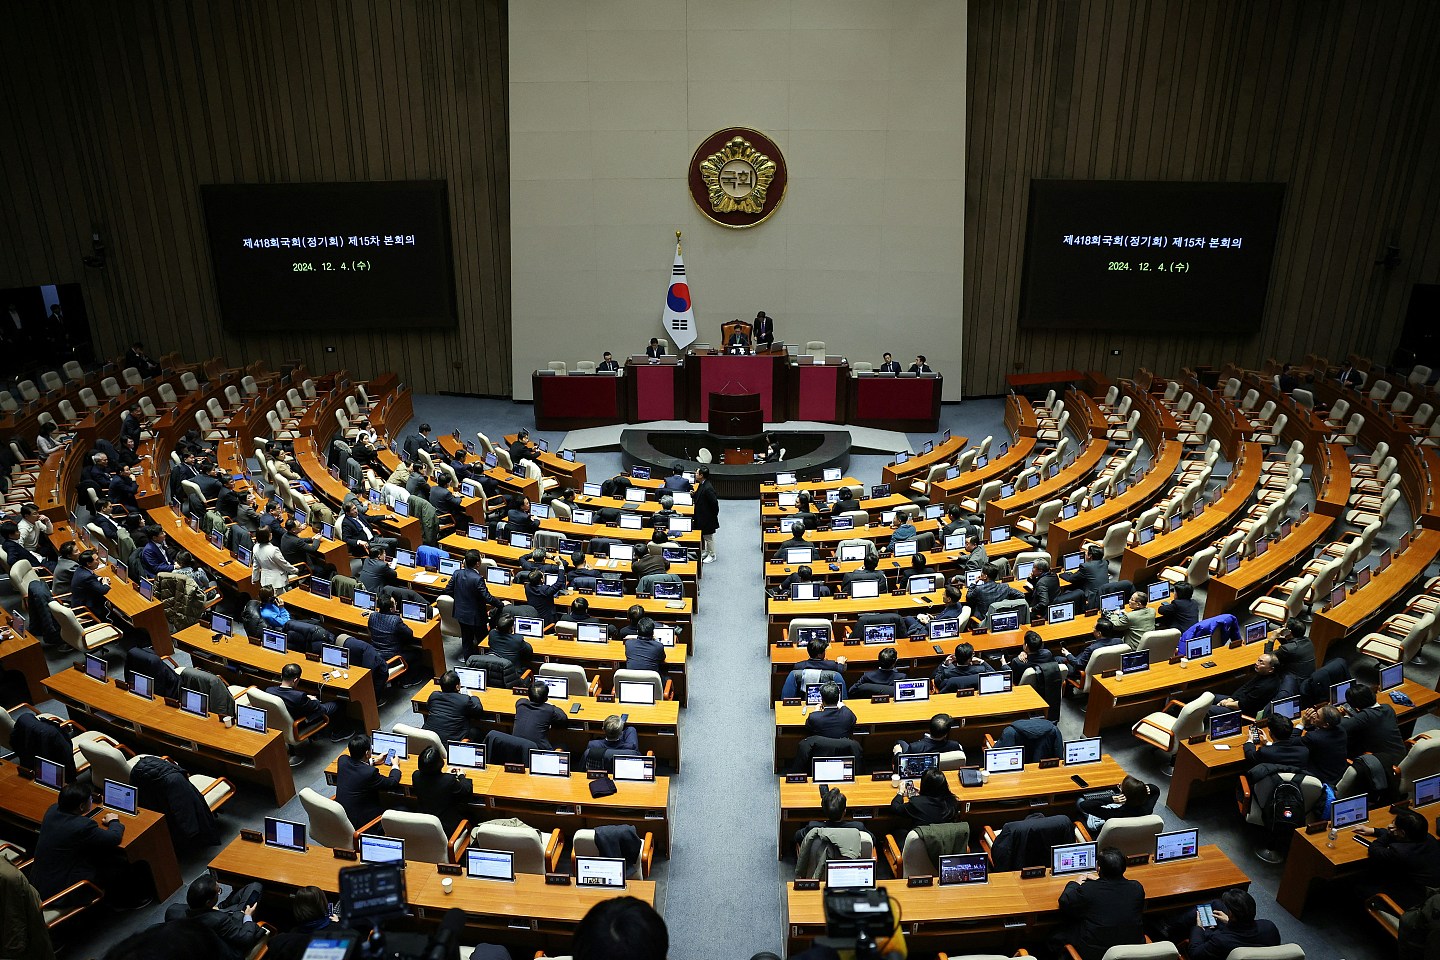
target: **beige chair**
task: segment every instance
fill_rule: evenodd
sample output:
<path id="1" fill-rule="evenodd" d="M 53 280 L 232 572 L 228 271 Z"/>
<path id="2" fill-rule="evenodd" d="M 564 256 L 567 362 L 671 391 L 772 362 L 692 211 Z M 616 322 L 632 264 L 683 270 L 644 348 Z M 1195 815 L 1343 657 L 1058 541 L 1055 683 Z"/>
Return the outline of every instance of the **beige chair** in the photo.
<path id="1" fill-rule="evenodd" d="M 564 361 L 549 361 L 547 365 L 548 370 L 555 376 L 566 376 L 568 372 L 567 365 Z"/>
<path id="2" fill-rule="evenodd" d="M 1150 662 L 1155 663 L 1163 662 L 1176 655 L 1181 634 L 1179 629 L 1156 629 L 1148 632 L 1142 636 L 1138 649 L 1150 652 Z"/>
<path id="3" fill-rule="evenodd" d="M 798 631 L 802 629 L 825 629 L 827 642 L 833 642 L 835 638 L 835 623 L 829 619 L 813 617 L 796 617 L 791 619 L 786 628 L 786 637 L 793 640 L 799 636 Z"/>
<path id="4" fill-rule="evenodd" d="M 194 373 L 190 371 L 186 371 L 181 374 L 181 384 L 183 389 L 188 393 L 196 393 L 200 392 L 201 388 L 198 380 Z"/>
<path id="5" fill-rule="evenodd" d="M 1119 668 L 1121 655 L 1132 651 L 1128 644 L 1123 641 L 1098 648 L 1088 661 L 1082 678 L 1069 677 L 1067 681 L 1081 693 L 1086 694 L 1090 692 L 1094 678 L 1113 672 Z"/>
<path id="6" fill-rule="evenodd" d="M 1241 947 L 1232 949 L 1225 960 L 1305 960 L 1305 953 L 1302 947 L 1296 944 L 1284 944 L 1273 947 Z"/>
<path id="7" fill-rule="evenodd" d="M 537 874 L 553 873 L 557 869 L 562 852 L 563 844 L 561 832 L 558 828 L 546 836 L 530 826 L 506 826 L 493 823 L 482 823 L 473 828 L 469 845 L 481 849 L 508 851 L 512 853 L 514 870 L 518 873 Z"/>
<path id="8" fill-rule="evenodd" d="M 656 702 L 673 699 L 673 682 L 662 678 L 658 672 L 649 670 L 616 669 L 614 673 L 614 692 L 618 696 L 619 684 L 623 682 L 632 683 L 647 683 L 652 686 Z"/>
<path id="9" fill-rule="evenodd" d="M 111 400 L 120 396 L 122 391 L 117 380 L 113 377 L 107 377 L 102 380 L 100 384 L 102 392 Z"/>
<path id="10" fill-rule="evenodd" d="M 71 360 L 66 362 L 62 368 L 64 373 L 69 380 L 76 383 L 83 383 L 86 378 L 83 368 L 78 361 Z"/>
<path id="11" fill-rule="evenodd" d="M 351 822 L 343 807 L 336 800 L 325 797 L 309 787 L 304 787 L 298 793 L 309 823 L 308 835 L 310 840 L 332 849 L 355 850 L 358 846 L 358 838 L 360 834 L 373 831 L 382 821 L 379 817 L 357 830 Z"/>
<path id="12" fill-rule="evenodd" d="M 7 750 L 13 750 L 12 739 L 15 722 L 13 711 L 25 709 L 42 719 L 53 723 L 65 730 L 71 741 L 72 747 L 72 761 L 78 773 L 89 768 L 89 761 L 82 749 L 84 744 L 100 742 L 115 745 L 114 741 L 104 734 L 93 731 L 86 731 L 77 724 L 52 714 L 39 711 L 29 703 L 17 703 L 9 709 L 0 706 L 0 746 Z"/>
<path id="13" fill-rule="evenodd" d="M 469 820 L 462 820 L 453 835 L 447 838 L 439 818 L 433 815 L 389 808 L 381 816 L 381 828 L 387 837 L 405 840 L 405 860 L 434 863 L 458 863 L 469 845 Z"/>
<path id="14" fill-rule="evenodd" d="M 886 858 L 893 872 L 905 878 L 920 876 L 936 876 L 938 872 L 937 865 L 927 852 L 924 839 L 912 831 L 906 838 L 902 849 L 892 834 L 887 834 L 883 842 Z M 968 824 L 965 828 L 968 848 Z"/>
<path id="15" fill-rule="evenodd" d="M 448 595 L 441 595 L 437 600 L 437 608 L 440 620 L 440 626 L 442 637 L 453 638 L 460 638 L 462 634 L 460 625 L 454 617 L 454 598 Z"/>
<path id="16" fill-rule="evenodd" d="M 1252 616 L 1262 618 L 1281 625 L 1292 618 L 1297 618 L 1302 615 L 1310 586 L 1315 582 L 1315 576 L 1306 575 L 1296 579 L 1288 593 L 1285 593 L 1283 599 L 1274 592 L 1261 597 L 1253 602 L 1248 610 Z"/>
<path id="17" fill-rule="evenodd" d="M 826 342 L 812 340 L 806 342 L 806 353 L 815 360 L 823 361 L 826 356 Z"/>
<path id="18" fill-rule="evenodd" d="M 1211 564 L 1216 559 L 1217 548 L 1211 546 L 1198 551 L 1183 565 L 1166 567 L 1158 574 L 1159 578 L 1173 584 L 1187 581 L 1191 586 L 1198 587 L 1209 581 Z"/>
<path id="19" fill-rule="evenodd" d="M 1153 853 L 1155 846 L 1155 837 L 1164 830 L 1164 819 L 1154 814 L 1145 816 L 1117 817 L 1106 820 L 1095 839 L 1098 850 L 1113 845 L 1127 857 Z"/>
<path id="20" fill-rule="evenodd" d="M 1176 945 L 1168 940 L 1155 943 L 1149 943 L 1129 945 L 1119 945 L 1109 948 L 1102 957 L 1102 960 L 1179 960 L 1180 954 Z M 1066 960 L 1080 960 L 1080 956 L 1071 945 L 1066 944 Z"/>
<path id="21" fill-rule="evenodd" d="M 149 755 L 135 753 L 107 738 L 97 737 L 80 741 L 77 745 L 89 763 L 93 779 L 97 784 L 105 778 L 122 783 L 130 783 L 134 767 Z M 232 783 L 224 778 L 197 774 L 187 775 L 187 780 L 200 794 L 211 811 L 217 811 L 236 794 Z"/>
<path id="22" fill-rule="evenodd" d="M 178 397 L 172 385 L 168 383 L 162 383 L 157 386 L 156 391 L 162 402 L 168 406 L 172 407 L 178 404 Z"/>
<path id="23" fill-rule="evenodd" d="M 1382 627 L 1380 632 L 1367 634 L 1357 644 L 1357 652 L 1370 656 L 1383 663 L 1391 664 L 1405 662 L 1424 665 L 1428 662 L 1420 655 L 1425 643 L 1434 638 L 1437 626 L 1437 610 L 1431 610 L 1416 618 L 1405 618 L 1403 627 L 1388 621 Z"/>
<path id="24" fill-rule="evenodd" d="M 583 374 L 594 374 L 596 370 L 596 362 L 588 360 L 582 360 L 576 362 L 576 372 Z"/>
<path id="25" fill-rule="evenodd" d="M 1431 735 L 1415 739 L 1406 755 L 1397 766 L 1398 778 L 1398 794 L 1403 797 L 1410 797 L 1414 782 L 1418 779 L 1440 773 L 1440 736 Z"/>
<path id="26" fill-rule="evenodd" d="M 84 627 L 76 612 L 58 601 L 52 600 L 49 605 L 50 612 L 59 625 L 63 641 L 78 652 L 83 654 L 90 653 L 121 638 L 121 631 L 108 623 L 94 623 Z"/>
<path id="27" fill-rule="evenodd" d="M 653 859 L 655 846 L 653 834 L 648 832 L 643 834 L 641 852 L 635 864 L 627 866 L 627 874 L 634 879 L 648 879 Z M 576 831 L 573 838 L 572 857 L 597 857 L 602 855 L 596 842 L 594 829 L 581 829 Z"/>
<path id="28" fill-rule="evenodd" d="M 328 720 L 320 714 L 301 720 L 294 720 L 283 700 L 253 686 L 244 696 L 250 706 L 260 707 L 267 711 L 267 725 L 272 729 L 277 729 L 282 733 L 290 753 L 290 766 L 298 766 L 301 761 L 295 751 L 328 725 Z"/>
<path id="29" fill-rule="evenodd" d="M 433 746 L 439 750 L 442 760 L 446 759 L 447 753 L 445 744 L 439 734 L 423 728 L 401 723 L 394 723 L 391 732 L 407 738 L 408 750 L 410 754 L 417 757 L 426 747 Z"/>
<path id="30" fill-rule="evenodd" d="M 592 687 L 592 682 L 586 675 L 584 668 L 573 664 L 547 663 L 540 666 L 537 672 L 537 677 L 564 678 L 567 683 L 567 692 L 570 697 L 576 697 L 594 695 L 595 691 Z"/>
<path id="31" fill-rule="evenodd" d="M 1172 700 L 1166 708 L 1179 708 L 1175 715 L 1163 711 L 1149 714 L 1134 725 L 1132 732 L 1136 738 L 1155 747 L 1168 755 L 1171 761 L 1165 771 L 1167 776 L 1173 775 L 1173 759 L 1179 748 L 1189 737 L 1204 733 L 1207 710 L 1214 701 L 1216 695 L 1207 691 L 1188 704 Z"/>
<path id="32" fill-rule="evenodd" d="M 255 377 L 247 374 L 241 378 L 240 385 L 246 397 L 254 397 L 258 395 L 260 391 Z"/>

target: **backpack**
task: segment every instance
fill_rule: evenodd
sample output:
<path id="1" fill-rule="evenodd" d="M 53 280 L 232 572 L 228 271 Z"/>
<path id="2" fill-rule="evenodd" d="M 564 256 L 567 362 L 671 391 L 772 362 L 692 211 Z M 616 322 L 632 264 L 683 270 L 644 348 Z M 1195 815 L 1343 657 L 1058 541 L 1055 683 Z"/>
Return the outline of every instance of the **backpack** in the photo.
<path id="1" fill-rule="evenodd" d="M 1303 794 L 1295 780 L 1298 775 L 1291 774 L 1277 783 L 1271 795 L 1269 809 L 1269 821 L 1272 826 L 1284 826 L 1296 828 L 1305 823 L 1305 804 Z"/>

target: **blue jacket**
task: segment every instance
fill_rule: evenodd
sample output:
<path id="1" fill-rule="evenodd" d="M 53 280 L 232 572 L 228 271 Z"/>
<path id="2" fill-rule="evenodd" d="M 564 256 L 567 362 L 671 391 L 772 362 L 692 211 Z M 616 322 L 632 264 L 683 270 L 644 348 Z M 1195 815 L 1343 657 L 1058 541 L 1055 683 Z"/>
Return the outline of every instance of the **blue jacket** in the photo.
<path id="1" fill-rule="evenodd" d="M 1198 636 L 1207 636 L 1213 634 L 1218 628 L 1221 637 L 1226 643 L 1240 639 L 1239 621 L 1235 616 L 1228 614 L 1222 614 L 1201 620 L 1183 632 L 1177 647 L 1177 653 L 1185 649 L 1185 644 L 1190 640 Z"/>
<path id="2" fill-rule="evenodd" d="M 168 572 L 174 570 L 174 564 L 162 546 L 153 540 L 144 545 L 140 551 L 141 561 L 147 572 L 152 575 L 162 572 Z"/>

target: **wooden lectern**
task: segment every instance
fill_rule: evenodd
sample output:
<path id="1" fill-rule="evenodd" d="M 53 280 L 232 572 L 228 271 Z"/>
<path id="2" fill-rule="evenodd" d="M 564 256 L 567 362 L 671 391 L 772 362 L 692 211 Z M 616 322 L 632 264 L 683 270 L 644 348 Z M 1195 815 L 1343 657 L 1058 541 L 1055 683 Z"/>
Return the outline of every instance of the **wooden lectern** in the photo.
<path id="1" fill-rule="evenodd" d="M 755 437 L 763 431 L 764 419 L 759 393 L 730 394 L 711 392 L 708 398 L 709 430 L 716 437 Z"/>

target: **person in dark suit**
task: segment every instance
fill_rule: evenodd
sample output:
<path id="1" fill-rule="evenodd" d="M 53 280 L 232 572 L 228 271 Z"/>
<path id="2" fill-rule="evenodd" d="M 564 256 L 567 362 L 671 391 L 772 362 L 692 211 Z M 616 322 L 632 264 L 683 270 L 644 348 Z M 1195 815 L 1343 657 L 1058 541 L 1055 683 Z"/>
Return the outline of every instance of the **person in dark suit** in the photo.
<path id="1" fill-rule="evenodd" d="M 198 923 L 214 932 L 224 946 L 224 953 L 214 960 L 244 960 L 255 946 L 265 939 L 266 931 L 254 922 L 254 915 L 263 893 L 263 886 L 258 882 L 237 885 L 222 903 L 220 889 L 212 874 L 207 871 L 192 881 L 187 891 L 185 902 L 172 904 L 165 912 L 166 922 L 182 920 Z"/>
<path id="2" fill-rule="evenodd" d="M 650 358 L 660 358 L 666 355 L 665 346 L 659 342 L 658 338 L 652 337 L 649 342 L 645 350 L 645 355 Z"/>
<path id="3" fill-rule="evenodd" d="M 91 487 L 102 495 L 108 495 L 112 476 L 108 456 L 102 453 L 97 453 L 92 456 L 89 464 L 83 469 L 81 477 L 81 485 Z"/>
<path id="4" fill-rule="evenodd" d="M 1098 609 L 1101 589 L 1109 580 L 1108 565 L 1104 558 L 1103 546 L 1092 545 L 1087 548 L 1085 561 L 1070 575 L 1061 574 L 1060 579 L 1066 589 L 1053 599 L 1053 603 L 1075 602 L 1077 611 L 1081 609 Z"/>
<path id="5" fill-rule="evenodd" d="M 1173 586 L 1174 599 L 1161 603 L 1157 609 L 1157 627 L 1163 629 L 1177 629 L 1183 633 L 1200 620 L 1200 610 L 1193 598 L 1194 588 L 1187 582 L 1183 581 Z"/>
<path id="6" fill-rule="evenodd" d="M 1339 710 L 1333 706 L 1326 706 L 1318 709 L 1306 711 L 1303 740 L 1307 747 L 1308 759 L 1305 771 L 1333 788 L 1348 769 L 1347 738 L 1341 727 L 1342 716 Z"/>
<path id="7" fill-rule="evenodd" d="M 1362 826 L 1355 828 L 1356 835 L 1372 837 L 1367 856 L 1367 862 L 1373 875 L 1402 908 L 1416 907 L 1425 899 L 1427 888 L 1440 886 L 1440 841 L 1430 834 L 1426 817 L 1412 809 L 1403 809 L 1395 815 L 1394 823 L 1389 829 Z"/>
<path id="8" fill-rule="evenodd" d="M 1224 891 L 1219 900 L 1211 904 L 1216 926 L 1210 929 L 1199 927 L 1199 915 L 1189 937 L 1189 960 L 1225 960 L 1236 948 L 1278 946 L 1282 939 L 1274 922 L 1256 919 L 1256 903 L 1250 894 L 1237 888 Z"/>
<path id="9" fill-rule="evenodd" d="M 944 713 L 938 713 L 932 716 L 926 734 L 916 741 L 898 741 L 891 750 L 895 754 L 934 753 L 946 753 L 964 750 L 960 743 L 949 738 L 953 723 L 951 716 Z"/>
<path id="10" fill-rule="evenodd" d="M 1064 923 L 1056 938 L 1061 943 L 1068 942 L 1074 946 L 1083 960 L 1099 960 L 1111 946 L 1142 943 L 1144 938 L 1143 921 L 1145 891 L 1139 882 L 1125 879 L 1125 857 L 1116 847 L 1106 847 L 1098 853 L 1097 874 L 1069 882 L 1061 893 L 1058 903 L 1059 911 Z"/>
<path id="11" fill-rule="evenodd" d="M 521 463 L 527 461 L 533 462 L 538 460 L 540 452 L 537 446 L 530 442 L 528 429 L 523 428 L 518 431 L 515 441 L 510 445 L 508 452 L 514 467 L 517 471 L 522 470 Z"/>
<path id="12" fill-rule="evenodd" d="M 906 819 L 910 826 L 901 840 L 902 846 L 909 834 L 916 827 L 950 822 L 955 819 L 959 805 L 943 772 L 932 768 L 921 774 L 918 790 L 910 786 L 893 796 L 891 803 L 891 812 Z"/>
<path id="13" fill-rule="evenodd" d="M 1124 642 L 1124 628 L 1100 616 L 1095 622 L 1092 641 L 1078 653 L 1062 655 L 1060 659 L 1064 660 L 1072 673 L 1085 671 L 1089 660 L 1095 652 L 1105 647 Z"/>
<path id="14" fill-rule="evenodd" d="M 602 727 L 603 737 L 589 740 L 584 755 L 584 760 L 587 770 L 607 769 L 610 758 L 617 755 L 636 755 L 640 754 L 638 733 L 635 728 L 626 724 L 618 714 L 606 717 Z"/>
<path id="15" fill-rule="evenodd" d="M 473 783 L 466 777 L 446 772 L 443 768 L 443 755 L 432 744 L 421 752 L 411 784 L 411 791 L 416 801 L 416 812 L 433 815 L 438 818 L 447 837 L 451 836 L 468 814 L 468 806 L 473 794 Z"/>
<path id="16" fill-rule="evenodd" d="M 1077 810 L 1088 829 L 1097 833 L 1109 819 L 1151 815 L 1158 798 L 1158 788 L 1127 774 L 1111 795 L 1100 794 L 1083 796 L 1077 801 Z"/>
<path id="17" fill-rule="evenodd" d="M 131 345 L 124 356 L 123 367 L 135 367 L 143 377 L 148 379 L 157 375 L 161 372 L 161 367 L 147 356 L 143 342 L 137 341 Z"/>
<path id="18" fill-rule="evenodd" d="M 377 608 L 367 621 L 372 646 L 387 660 L 399 655 L 405 660 L 407 676 L 401 686 L 416 686 L 430 676 L 426 654 L 416 641 L 413 631 L 407 622 L 396 613 L 396 601 L 393 596 L 383 595 L 377 600 Z"/>
<path id="19" fill-rule="evenodd" d="M 670 475 L 664 479 L 664 489 L 672 491 L 691 492 L 692 484 L 684 475 L 683 466 L 678 463 L 673 466 Z"/>
<path id="20" fill-rule="evenodd" d="M 531 503 L 527 497 L 519 496 L 506 511 L 504 519 L 508 528 L 512 531 L 533 534 L 539 529 L 539 521 L 529 514 Z"/>
<path id="21" fill-rule="evenodd" d="M 413 463 L 417 458 L 418 453 L 421 449 L 433 456 L 440 453 L 440 446 L 431 435 L 432 429 L 429 423 L 422 422 L 417 428 L 417 432 L 406 437 L 403 446 L 406 461 Z"/>
<path id="22" fill-rule="evenodd" d="M 923 355 L 917 355 L 914 362 L 909 369 L 909 372 L 915 374 L 926 374 L 934 372 L 928 364 L 926 357 Z"/>
<path id="23" fill-rule="evenodd" d="M 199 488 L 204 499 L 208 501 L 217 501 L 224 488 L 221 478 L 216 475 L 217 467 L 213 461 L 207 460 L 201 464 L 199 473 L 193 481 Z"/>
<path id="24" fill-rule="evenodd" d="M 527 604 L 534 608 L 547 625 L 553 624 L 557 617 L 556 597 L 566 589 L 566 579 L 563 574 L 558 575 L 554 583 L 546 584 L 546 573 L 540 570 L 531 571 L 528 579 L 524 580 L 524 589 Z"/>
<path id="25" fill-rule="evenodd" d="M 351 500 L 344 505 L 344 514 L 339 531 L 340 537 L 353 551 L 368 554 L 372 547 L 378 548 L 383 552 L 392 552 L 398 543 L 395 538 L 378 535 L 369 522 L 360 514 L 358 502 Z"/>
<path id="26" fill-rule="evenodd" d="M 147 540 L 140 551 L 141 563 L 144 572 L 152 578 L 162 572 L 168 572 L 175 569 L 174 560 L 166 549 L 164 532 L 157 523 L 142 528 L 141 532 Z"/>
<path id="27" fill-rule="evenodd" d="M 741 351 L 748 350 L 751 342 L 749 337 L 742 328 L 737 328 L 731 333 L 726 342 L 726 348 L 730 351 Z"/>
<path id="28" fill-rule="evenodd" d="M 490 593 L 481 569 L 482 556 L 479 551 L 472 549 L 466 551 L 461 569 L 453 574 L 445 592 L 454 600 L 453 615 L 461 630 L 461 658 L 466 659 L 478 650 L 480 639 L 488 619 L 488 611 L 492 606 L 498 609 L 500 605 Z"/>
<path id="29" fill-rule="evenodd" d="M 508 612 L 501 612 L 487 637 L 487 644 L 489 652 L 506 660 L 522 671 L 530 666 L 534 655 L 531 644 L 515 632 L 515 616 Z"/>
<path id="30" fill-rule="evenodd" d="M 649 670 L 664 676 L 666 661 L 666 648 L 658 641 L 654 639 L 654 622 L 648 618 L 641 622 L 638 635 L 625 640 L 626 670 Z"/>
<path id="31" fill-rule="evenodd" d="M 1359 386 L 1363 379 L 1363 375 L 1354 365 L 1347 362 L 1339 368 L 1336 374 L 1337 381 L 1343 386 Z"/>
<path id="32" fill-rule="evenodd" d="M 791 587 L 796 584 L 814 584 L 814 594 L 816 598 L 829 598 L 832 594 L 831 588 L 814 580 L 813 569 L 808 565 L 801 565 L 794 572 L 781 581 L 780 588 L 784 595 L 790 595 Z"/>
<path id="33" fill-rule="evenodd" d="M 1278 630 L 1275 638 L 1278 643 L 1275 652 L 1279 658 L 1282 673 L 1302 683 L 1310 678 L 1316 671 L 1316 661 L 1313 643 L 1307 636 L 1305 623 L 1297 618 L 1292 618 Z"/>
<path id="34" fill-rule="evenodd" d="M 1388 704 L 1377 704 L 1374 687 L 1358 681 L 1351 684 L 1347 694 L 1347 715 L 1341 720 L 1341 730 L 1346 734 L 1348 755 L 1351 760 L 1365 752 L 1371 752 L 1387 767 L 1395 766 L 1403 759 L 1408 750 L 1405 740 L 1399 729 L 1394 709 Z"/>
<path id="35" fill-rule="evenodd" d="M 285 665 L 281 671 L 281 684 L 268 687 L 266 692 L 284 702 L 293 720 L 307 719 L 317 715 L 323 716 L 330 725 L 332 743 L 348 739 L 348 733 L 335 723 L 343 705 L 338 701 L 323 701 L 298 689 L 297 684 L 302 675 L 301 665 L 292 662 Z"/>
<path id="36" fill-rule="evenodd" d="M 932 680 L 937 691 L 941 693 L 953 693 L 963 688 L 973 686 L 978 687 L 978 678 L 981 674 L 992 672 L 992 668 L 981 659 L 974 656 L 974 648 L 970 642 L 960 642 L 955 648 L 953 654 L 949 656 L 936 668 Z"/>
<path id="37" fill-rule="evenodd" d="M 138 444 L 143 430 L 143 414 L 139 404 L 135 403 L 130 405 L 122 416 L 121 423 L 121 436 L 131 438 Z"/>
<path id="38" fill-rule="evenodd" d="M 878 554 L 867 553 L 862 562 L 862 569 L 849 571 L 842 578 L 842 590 L 848 595 L 853 592 L 852 585 L 857 582 L 877 582 L 880 593 L 886 593 L 889 589 L 888 577 L 878 570 L 879 560 Z"/>
<path id="39" fill-rule="evenodd" d="M 895 668 L 898 658 L 898 650 L 891 645 L 879 650 L 877 657 L 877 668 L 865 672 L 860 679 L 850 690 L 850 695 L 855 697 L 872 696 L 892 696 L 894 692 L 894 682 L 908 678 L 906 672 Z"/>
<path id="40" fill-rule="evenodd" d="M 702 533 L 702 562 L 711 563 L 715 560 L 714 535 L 719 525 L 718 516 L 719 510 L 718 495 L 710 482 L 708 467 L 702 464 L 697 470 L 696 474 L 699 485 L 693 496 L 694 512 L 694 527 Z"/>
<path id="41" fill-rule="evenodd" d="M 289 897 L 289 909 L 294 926 L 289 930 L 271 937 L 267 942 L 265 956 L 268 960 L 302 960 L 312 938 L 317 936 L 335 937 L 353 932 L 341 923 L 338 914 L 332 914 L 329 901 L 325 893 L 315 886 L 305 886 L 295 890 Z M 199 952 L 190 956 L 201 956 Z"/>
<path id="42" fill-rule="evenodd" d="M 389 596 L 400 582 L 399 576 L 386 560 L 382 549 L 372 543 L 369 548 L 367 557 L 361 563 L 357 578 L 364 589 L 378 595 Z"/>
<path id="43" fill-rule="evenodd" d="M 70 606 L 86 609 L 102 622 L 108 622 L 107 602 L 104 598 L 110 589 L 110 577 L 99 577 L 95 572 L 99 565 L 99 556 L 94 550 L 85 550 L 79 555 L 77 568 L 72 578 Z"/>
<path id="44" fill-rule="evenodd" d="M 1012 685 L 1018 685 L 1026 669 L 1057 661 L 1053 651 L 1046 647 L 1040 634 L 1031 629 L 1024 634 L 1021 651 L 1007 663 L 1012 675 Z"/>
<path id="45" fill-rule="evenodd" d="M 1245 716 L 1254 717 L 1274 700 L 1280 689 L 1283 677 L 1278 668 L 1279 662 L 1277 655 L 1263 653 L 1258 656 L 1254 665 L 1254 674 L 1229 696 L 1217 698 L 1211 708 L 1213 713 L 1240 709 Z"/>
<path id="46" fill-rule="evenodd" d="M 319 538 L 306 538 L 299 535 L 300 527 L 294 519 L 285 521 L 282 534 L 278 538 L 278 545 L 284 559 L 293 565 L 306 564 L 312 572 L 323 573 L 326 568 L 333 569 L 318 553 L 320 542 Z"/>
<path id="47" fill-rule="evenodd" d="M 756 346 L 760 349 L 768 349 L 772 347 L 775 339 L 774 330 L 774 321 L 763 311 L 758 311 L 753 324 Z"/>
<path id="48" fill-rule="evenodd" d="M 447 479 L 444 483 L 435 483 L 428 492 L 427 498 L 438 513 L 444 512 L 449 514 L 459 531 L 468 529 L 469 517 L 460 498 L 456 494 L 457 484 Z"/>
<path id="49" fill-rule="evenodd" d="M 1283 393 L 1288 394 L 1298 387 L 1300 382 L 1293 372 L 1291 364 L 1287 363 L 1283 365 L 1282 370 L 1278 377 L 1278 384 L 1279 390 Z"/>
<path id="50" fill-rule="evenodd" d="M 1048 615 L 1049 608 L 1061 591 L 1059 578 L 1051 568 L 1048 560 L 1038 559 L 1033 563 L 1029 577 L 1022 588 L 1031 611 L 1032 615 L 1045 619 Z"/>
<path id="51" fill-rule="evenodd" d="M 72 782 L 62 787 L 57 802 L 46 811 L 41 822 L 29 879 L 42 898 L 48 898 L 82 879 L 95 882 L 110 894 L 117 893 L 122 876 L 118 853 L 124 834 L 124 824 L 115 813 L 106 812 L 96 819 L 87 816 L 92 808 L 90 787 Z"/>
<path id="52" fill-rule="evenodd" d="M 398 760 L 391 759 L 389 773 L 383 776 L 376 768 L 387 760 L 384 756 L 371 759 L 371 740 L 367 733 L 359 732 L 350 738 L 347 752 L 337 759 L 336 800 L 345 811 L 356 830 L 382 815 L 385 807 L 381 799 L 381 791 L 398 791 L 401 778 Z"/>
<path id="53" fill-rule="evenodd" d="M 821 686 L 821 704 L 820 709 L 807 714 L 805 725 L 806 736 L 820 736 L 837 739 L 846 739 L 851 737 L 857 723 L 856 715 L 849 707 L 840 703 L 841 688 L 838 683 L 828 682 Z"/>
<path id="54" fill-rule="evenodd" d="M 982 570 L 980 580 L 966 593 L 966 601 L 971 608 L 973 617 L 983 621 L 990 607 L 997 602 L 1016 599 L 1025 599 L 1023 593 L 1006 583 L 997 582 L 1000 575 L 999 566 L 988 562 Z"/>
<path id="55" fill-rule="evenodd" d="M 596 367 L 597 372 L 615 372 L 619 370 L 619 364 L 612 356 L 611 352 L 605 350 L 602 360 Z"/>
<path id="56" fill-rule="evenodd" d="M 1260 723 L 1269 731 L 1271 743 L 1258 745 L 1248 740 L 1244 745 L 1245 758 L 1253 764 L 1274 764 L 1305 770 L 1309 761 L 1309 748 L 1302 737 L 1294 735 L 1294 725 L 1290 719 L 1281 715 L 1272 715 Z"/>
<path id="57" fill-rule="evenodd" d="M 34 552 L 25 548 L 20 538 L 19 526 L 13 521 L 7 520 L 0 524 L 0 540 L 3 544 L 7 565 L 12 566 L 21 560 L 29 561 L 34 567 L 49 570 L 49 565 L 45 558 Z"/>
<path id="58" fill-rule="evenodd" d="M 545 750 L 552 749 L 547 733 L 554 728 L 564 728 L 568 726 L 568 718 L 563 711 L 549 703 L 549 687 L 538 680 L 532 683 L 527 697 L 516 701 L 514 723 L 511 735 L 528 741 Z"/>
<path id="59" fill-rule="evenodd" d="M 480 723 L 484 717 L 482 705 L 476 697 L 460 692 L 460 680 L 456 670 L 448 670 L 438 678 L 439 690 L 431 694 L 427 701 L 423 728 L 435 732 L 445 742 L 477 738 Z"/>
<path id="60" fill-rule="evenodd" d="M 828 671 L 843 674 L 848 660 L 844 657 L 838 657 L 834 659 L 827 659 L 825 655 L 828 645 L 828 641 L 824 639 L 812 639 L 807 642 L 807 659 L 797 662 L 793 670 L 805 670 L 810 669 Z"/>
<path id="61" fill-rule="evenodd" d="M 902 372 L 902 368 L 898 361 L 895 361 L 891 353 L 887 352 L 883 354 L 882 361 L 877 372 L 888 373 L 893 373 L 897 374 Z"/>

